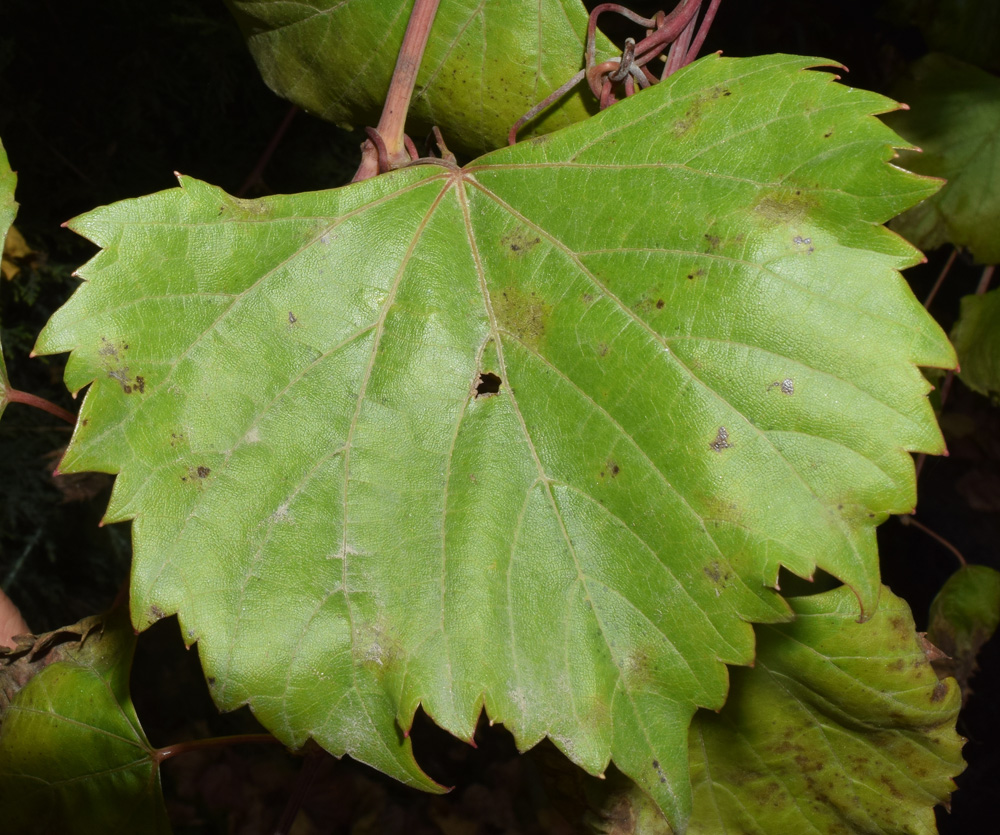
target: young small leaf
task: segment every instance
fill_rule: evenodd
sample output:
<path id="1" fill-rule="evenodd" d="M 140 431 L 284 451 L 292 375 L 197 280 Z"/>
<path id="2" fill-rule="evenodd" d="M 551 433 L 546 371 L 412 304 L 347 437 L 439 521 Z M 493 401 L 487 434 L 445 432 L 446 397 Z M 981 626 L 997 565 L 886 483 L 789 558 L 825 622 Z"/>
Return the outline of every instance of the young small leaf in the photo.
<path id="1" fill-rule="evenodd" d="M 960 378 L 968 387 L 981 394 L 1000 399 L 1000 289 L 983 294 L 968 295 L 962 299 L 960 316 L 952 333 L 952 337 L 960 362 Z"/>
<path id="2" fill-rule="evenodd" d="M 965 565 L 948 579 L 931 604 L 927 638 L 949 657 L 938 662 L 939 667 L 958 680 L 964 693 L 969 693 L 969 680 L 978 668 L 976 658 L 982 645 L 992 637 L 1000 623 L 1000 572 L 984 565 Z"/>
<path id="3" fill-rule="evenodd" d="M 156 761 L 130 701 L 128 682 L 135 639 L 125 609 L 101 618 L 92 618 L 66 630 L 51 633 L 0 658 L 0 806 L 5 831 L 34 835 L 67 832 L 83 835 L 114 832 L 170 833 Z M 57 660 L 42 658 L 51 652 Z"/>
<path id="4" fill-rule="evenodd" d="M 723 705 L 729 665 L 753 660 L 753 622 L 780 621 L 791 614 L 772 589 L 782 564 L 805 577 L 819 566 L 851 585 L 865 618 L 875 613 L 880 590 L 874 528 L 887 514 L 913 508 L 913 450 L 942 450 L 918 364 L 950 366 L 953 350 L 897 272 L 920 255 L 879 224 L 934 191 L 935 184 L 886 164 L 897 136 L 871 115 L 894 106 L 882 97 L 838 85 L 803 57 L 709 58 L 583 123 L 484 157 L 468 167 L 419 165 L 335 191 L 244 201 L 183 176 L 181 188 L 95 210 L 70 224 L 104 249 L 80 272 L 87 281 L 42 332 L 37 352 L 72 351 L 65 377 L 73 392 L 91 384 L 62 469 L 118 472 L 107 521 L 134 519 L 133 614 L 139 628 L 176 611 L 224 709 L 249 703 L 267 727 L 291 747 L 312 736 L 336 755 L 346 752 L 417 786 L 436 788 L 419 770 L 405 736 L 418 706 L 455 735 L 470 739 L 482 707 L 526 748 L 547 735 L 586 771 L 600 774 L 610 759 L 648 791 L 677 826 L 689 813 L 686 730 L 696 708 Z"/>

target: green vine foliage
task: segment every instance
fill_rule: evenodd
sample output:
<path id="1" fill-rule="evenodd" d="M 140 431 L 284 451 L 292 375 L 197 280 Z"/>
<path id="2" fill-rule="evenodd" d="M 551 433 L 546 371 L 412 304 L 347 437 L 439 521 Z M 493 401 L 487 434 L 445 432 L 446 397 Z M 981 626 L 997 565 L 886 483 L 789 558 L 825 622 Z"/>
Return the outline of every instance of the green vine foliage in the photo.
<path id="1" fill-rule="evenodd" d="M 961 765 L 956 682 L 935 677 L 904 604 L 880 584 L 874 529 L 891 513 L 909 512 L 916 503 L 912 453 L 944 450 L 919 367 L 953 368 L 955 352 L 898 273 L 922 256 L 881 224 L 936 192 L 938 183 L 887 164 L 904 142 L 875 117 L 896 103 L 837 83 L 820 60 L 783 55 L 731 60 L 711 55 L 593 117 L 471 161 L 418 164 L 335 190 L 246 201 L 183 175 L 178 188 L 96 209 L 69 224 L 102 249 L 80 272 L 83 284 L 40 334 L 36 353 L 69 352 L 66 385 L 87 393 L 61 471 L 117 474 L 106 522 L 133 520 L 132 619 L 137 630 L 176 613 L 186 642 L 197 645 L 212 696 L 224 711 L 248 704 L 266 728 L 292 749 L 312 740 L 428 791 L 443 790 L 417 764 L 407 735 L 419 707 L 451 734 L 470 740 L 482 711 L 511 730 L 521 750 L 548 738 L 583 771 L 601 776 L 612 763 L 633 782 L 618 797 L 649 832 L 934 832 L 933 804 L 945 801 Z M 823 595 L 785 600 L 777 586 L 780 568 L 809 579 L 821 568 L 844 585 Z M 37 699 L 26 687 L 13 697 L 13 709 Z"/>
<path id="2" fill-rule="evenodd" d="M 579 0 L 540 0 L 534 4 L 515 0 L 484 3 L 474 0 L 451 0 L 441 4 L 421 63 L 408 123 L 415 136 L 425 136 L 434 125 L 442 130 L 453 150 L 477 155 L 505 144 L 510 126 L 539 101 L 558 88 L 579 69 L 587 27 L 587 14 Z M 243 32 L 263 77 L 274 91 L 316 115 L 345 126 L 373 125 L 378 121 L 412 5 L 391 0 L 313 0 L 295 4 L 250 0 L 226 0 Z M 524 129 L 522 136 L 547 133 L 596 113 L 596 103 L 584 86 L 562 98 Z M 596 45 L 598 61 L 618 54 L 611 43 L 599 32 Z"/>

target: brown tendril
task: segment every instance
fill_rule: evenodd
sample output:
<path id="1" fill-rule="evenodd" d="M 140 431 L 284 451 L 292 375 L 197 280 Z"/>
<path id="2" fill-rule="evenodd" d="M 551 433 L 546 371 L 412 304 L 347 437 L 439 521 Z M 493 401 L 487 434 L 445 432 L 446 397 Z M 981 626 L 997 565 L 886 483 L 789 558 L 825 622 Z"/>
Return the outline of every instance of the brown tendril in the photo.
<path id="1" fill-rule="evenodd" d="M 603 109 L 616 102 L 615 88 L 618 84 L 626 97 L 659 81 L 695 60 L 718 10 L 721 0 L 710 0 L 699 25 L 699 13 L 704 5 L 703 0 L 681 0 L 669 14 L 659 10 L 652 18 L 646 18 L 617 3 L 602 3 L 594 7 L 589 16 L 585 52 L 585 68 L 523 115 L 510 129 L 508 137 L 509 144 L 514 144 L 520 128 L 572 89 L 584 78 Z M 612 12 L 646 29 L 646 36 L 637 43 L 632 37 L 627 39 L 621 57 L 596 63 L 596 45 L 597 23 L 600 15 Z M 645 66 L 669 49 L 662 75 L 658 77 Z"/>

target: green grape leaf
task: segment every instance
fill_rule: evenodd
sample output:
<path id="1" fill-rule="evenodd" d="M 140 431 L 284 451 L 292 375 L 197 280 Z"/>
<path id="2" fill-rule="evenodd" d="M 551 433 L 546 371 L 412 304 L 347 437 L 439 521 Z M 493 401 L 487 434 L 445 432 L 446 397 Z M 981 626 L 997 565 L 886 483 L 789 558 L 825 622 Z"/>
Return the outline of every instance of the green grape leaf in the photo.
<path id="1" fill-rule="evenodd" d="M 947 242 L 969 249 L 981 263 L 1000 263 L 1000 153 L 1000 79 L 982 70 L 946 55 L 930 54 L 914 65 L 912 79 L 894 92 L 910 105 L 910 110 L 892 113 L 885 119 L 893 129 L 922 149 L 922 153 L 903 150 L 898 163 L 917 173 L 945 178 L 948 182 L 940 192 L 904 214 L 892 224 L 893 228 L 923 249 L 933 249 Z"/>
<path id="2" fill-rule="evenodd" d="M 960 362 L 960 377 L 967 386 L 984 395 L 1000 399 L 1000 289 L 986 293 L 969 295 L 962 298 L 960 316 L 951 334 Z"/>
<path id="3" fill-rule="evenodd" d="M 842 587 L 822 594 L 789 600 L 798 617 L 792 623 L 758 627 L 758 655 L 753 669 L 734 669 L 728 701 L 719 713 L 700 710 L 693 720 L 689 745 L 695 803 L 687 835 L 767 835 L 798 831 L 818 835 L 894 835 L 898 833 L 935 833 L 934 805 L 948 803 L 955 776 L 962 771 L 961 740 L 954 729 L 961 701 L 955 679 L 939 679 L 925 653 L 906 603 L 886 589 L 878 612 L 869 622 L 858 623 L 850 590 Z M 612 776 L 607 785 L 594 780 L 589 786 L 591 804 L 598 809 L 594 833 L 671 833 L 670 827 L 652 817 L 648 795 Z"/>
<path id="4" fill-rule="evenodd" d="M 964 565 L 949 578 L 934 599 L 930 607 L 927 637 L 932 643 L 946 654 L 947 658 L 937 661 L 938 669 L 954 676 L 960 683 L 964 694 L 969 693 L 968 682 L 978 667 L 976 658 L 980 649 L 994 634 L 1000 622 L 1000 572 L 984 565 Z"/>
<path id="5" fill-rule="evenodd" d="M 589 773 L 602 773 L 610 759 L 647 790 L 675 824 L 689 811 L 686 732 L 695 707 L 723 705 L 729 665 L 753 661 L 753 622 L 780 621 L 790 614 L 774 590 L 780 566 L 806 577 L 819 566 L 852 586 L 864 618 L 875 612 L 880 591 L 874 527 L 915 502 L 911 451 L 943 448 L 917 364 L 952 366 L 953 350 L 897 272 L 920 254 L 879 224 L 930 193 L 937 185 L 887 164 L 898 138 L 872 115 L 894 106 L 887 98 L 837 85 L 816 59 L 782 56 L 735 60 L 710 56 L 590 120 L 485 157 L 467 167 L 421 164 L 334 191 L 244 201 L 185 176 L 177 189 L 95 210 L 70 225 L 103 248 L 80 272 L 86 281 L 44 329 L 35 352 L 72 351 L 65 374 L 71 391 L 90 385 L 62 470 L 118 472 L 106 521 L 133 519 L 132 613 L 138 628 L 177 611 L 187 641 L 196 642 L 215 699 L 223 709 L 249 703 L 267 728 L 293 748 L 312 737 L 334 754 L 348 753 L 416 786 L 435 788 L 415 764 L 406 734 L 418 705 L 449 732 L 470 739 L 482 707 L 526 748 L 547 736 Z"/>
<path id="6" fill-rule="evenodd" d="M 127 612 L 123 609 L 23 643 L 0 659 L 0 807 L 5 830 L 26 835 L 71 832 L 81 835 L 115 832 L 170 833 L 161 791 L 158 767 L 130 699 L 128 682 L 135 639 Z"/>
<path id="7" fill-rule="evenodd" d="M 16 183 L 16 176 L 10 167 L 6 152 L 0 140 L 0 249 L 13 222 L 17 209 L 17 204 L 14 198 Z M 9 383 L 2 348 L 2 343 L 0 343 L 0 388 L 0 415 L 2 415 L 8 401 L 7 393 L 9 388 Z"/>
<path id="8" fill-rule="evenodd" d="M 580 0 L 540 0 L 535 4 L 516 0 L 450 0 L 439 7 L 421 65 L 408 116 L 408 127 L 419 144 L 433 125 L 440 127 L 451 150 L 476 154 L 506 145 L 509 128 L 527 111 L 565 83 L 583 67 L 588 14 Z M 265 82 L 277 93 L 320 117 L 343 125 L 373 126 L 378 122 L 413 3 L 394 0 L 310 0 L 294 3 L 265 0 L 225 0 L 239 24 Z M 521 137 L 547 133 L 580 120 L 595 112 L 598 104 L 584 83 L 526 126 Z M 612 43 L 598 32 L 598 61 L 618 54 Z"/>
<path id="9" fill-rule="evenodd" d="M 988 70 L 1000 71 L 1000 5 L 993 0 L 888 0 L 884 13 L 896 22 L 918 26 L 930 50 L 960 55 L 967 61 Z"/>
<path id="10" fill-rule="evenodd" d="M 952 778 L 963 770 L 962 740 L 954 730 L 961 700 L 955 679 L 939 680 L 923 650 L 906 603 L 885 589 L 878 613 L 867 623 L 858 623 L 850 590 L 843 587 L 822 594 L 789 600 L 798 617 L 792 623 L 758 627 L 758 656 L 754 668 L 733 670 L 729 699 L 721 712 L 699 711 L 692 724 L 690 746 L 694 807 L 688 835 L 719 835 L 736 832 L 758 835 L 789 832 L 871 835 L 936 832 L 934 805 L 947 804 L 954 787 Z M 617 799 L 629 798 L 641 810 L 641 798 L 635 790 Z"/>

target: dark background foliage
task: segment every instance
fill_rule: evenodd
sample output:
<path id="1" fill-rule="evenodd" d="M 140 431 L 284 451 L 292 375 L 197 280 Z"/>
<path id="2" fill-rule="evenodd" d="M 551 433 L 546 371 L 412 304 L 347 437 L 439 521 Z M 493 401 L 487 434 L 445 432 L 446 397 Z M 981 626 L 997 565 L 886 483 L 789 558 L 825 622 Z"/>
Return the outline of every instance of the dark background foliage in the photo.
<path id="1" fill-rule="evenodd" d="M 291 109 L 264 86 L 221 0 L 163 0 L 154 4 L 120 0 L 6 0 L 0 8 L 0 133 L 19 180 L 17 225 L 34 252 L 13 281 L 0 280 L 0 320 L 12 384 L 75 409 L 61 382 L 62 358 L 28 359 L 35 335 L 77 284 L 70 273 L 93 253 L 92 247 L 59 224 L 99 204 L 173 187 L 176 170 L 249 195 L 327 188 L 347 182 L 357 165 L 360 138 Z M 303 773 L 313 779 L 304 800 L 308 832 L 500 833 L 575 832 L 587 811 L 578 777 L 548 745 L 520 758 L 504 730 L 481 728 L 474 751 L 420 720 L 413 734 L 419 757 L 431 775 L 457 789 L 447 800 L 409 791 L 363 767 L 317 755 L 303 764 L 274 748 L 194 754 L 171 761 L 164 770 L 168 797 L 177 833 L 264 832 L 273 827 Z M 15 600 L 38 633 L 106 609 L 127 577 L 130 551 L 127 526 L 97 527 L 111 486 L 108 476 L 52 477 L 70 430 L 47 415 L 14 405 L 0 423 L 0 584 Z M 850 67 L 844 83 L 888 93 L 909 62 L 942 45 L 989 67 L 990 36 L 977 31 L 975 16 L 963 28 L 940 12 L 976 4 L 898 0 L 804 4 L 799 0 L 743 3 L 725 1 L 705 48 L 734 56 L 786 52 L 830 57 Z M 955 545 L 969 561 L 1000 567 L 1000 411 L 956 382 L 941 419 L 952 456 L 927 460 L 921 473 L 919 520 Z M 172 619 L 143 635 L 133 675 L 134 700 L 154 744 L 254 729 L 246 711 L 219 717 L 212 707 L 194 653 L 185 653 Z M 960 779 L 951 814 L 939 814 L 941 833 L 983 832 L 1000 768 L 997 728 L 1000 693 L 1000 642 L 986 645 L 970 702 L 958 721 L 970 767 Z M 918 528 L 891 519 L 879 532 L 885 582 L 910 602 L 919 628 L 925 628 L 928 604 L 958 563 L 948 551 Z M 961 296 L 974 290 L 980 270 L 961 256 L 931 310 L 947 330 L 952 326 Z M 907 275 L 919 297 L 925 297 L 948 253 L 939 252 Z M 261 176 L 255 176 L 259 159 L 284 122 L 287 128 Z M 617 41 L 635 32 L 624 26 L 604 26 Z M 661 5 L 637 1 L 631 8 L 649 14 Z"/>

